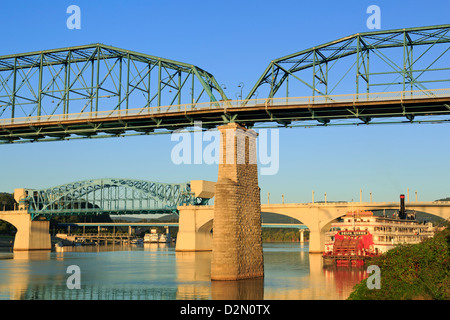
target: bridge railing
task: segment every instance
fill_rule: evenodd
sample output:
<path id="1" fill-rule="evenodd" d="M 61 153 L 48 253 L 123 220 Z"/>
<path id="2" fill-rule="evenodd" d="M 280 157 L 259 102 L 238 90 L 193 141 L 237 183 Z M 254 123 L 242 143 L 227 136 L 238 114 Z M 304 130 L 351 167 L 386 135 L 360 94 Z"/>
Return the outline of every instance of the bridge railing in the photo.
<path id="1" fill-rule="evenodd" d="M 69 235 L 74 236 L 80 238 L 85 238 L 110 237 L 135 237 L 125 232 L 120 232 L 110 233 L 112 232 L 107 233 L 103 232 L 98 232 L 100 233 L 72 233 Z"/>
<path id="2" fill-rule="evenodd" d="M 370 206 L 378 206 L 376 207 L 385 206 L 399 206 L 399 201 L 379 202 L 374 201 L 370 202 L 364 201 L 365 202 L 355 201 L 347 201 L 349 202 L 341 201 L 336 202 L 334 201 L 322 202 L 317 202 L 299 203 L 278 203 L 262 204 L 261 207 L 280 207 L 278 206 L 287 207 L 295 207 L 302 206 L 306 207 L 315 206 L 335 206 L 348 207 L 355 206 L 353 207 Z M 406 201 L 405 203 L 410 206 L 446 206 L 450 206 L 450 201 L 417 201 Z"/>
<path id="3" fill-rule="evenodd" d="M 323 104 L 372 102 L 391 101 L 402 101 L 414 99 L 437 98 L 450 96 L 450 88 L 442 89 L 422 90 L 352 94 L 330 95 L 324 95 L 297 97 L 269 98 L 260 98 L 244 100 L 233 100 L 210 102 L 186 104 L 128 109 L 122 109 L 102 111 L 35 116 L 16 118 L 0 119 L 0 126 L 13 125 L 29 125 L 41 123 L 60 123 L 66 121 L 78 121 L 83 122 L 88 120 L 101 119 L 115 119 L 144 116 L 149 116 L 158 114 L 183 113 L 205 110 L 225 110 L 235 108 L 240 108 L 278 106 L 293 106 Z"/>
<path id="4" fill-rule="evenodd" d="M 390 92 L 362 93 L 358 94 L 325 95 L 319 95 L 306 97 L 284 98 L 276 98 L 270 99 L 269 105 L 282 105 L 313 104 L 336 103 L 348 103 L 371 102 L 391 101 L 393 100 L 398 101 L 427 98 L 431 98 L 446 97 L 450 96 L 450 89 L 435 89 L 433 90 L 400 91 Z"/>

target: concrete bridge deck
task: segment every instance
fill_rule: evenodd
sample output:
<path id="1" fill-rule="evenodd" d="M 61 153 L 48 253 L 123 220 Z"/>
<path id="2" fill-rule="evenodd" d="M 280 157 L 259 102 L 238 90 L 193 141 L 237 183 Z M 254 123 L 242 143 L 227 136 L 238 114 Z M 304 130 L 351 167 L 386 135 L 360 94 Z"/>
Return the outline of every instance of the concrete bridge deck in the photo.
<path id="1" fill-rule="evenodd" d="M 275 213 L 291 217 L 300 221 L 310 232 L 309 253 L 322 253 L 324 249 L 325 232 L 329 231 L 332 222 L 345 215 L 350 211 L 365 210 L 399 209 L 399 202 L 329 202 L 327 203 L 297 203 L 275 204 L 261 204 L 261 212 Z M 180 214 L 180 229 L 178 237 L 182 239 L 177 245 L 177 250 L 184 251 L 195 251 L 210 250 L 211 246 L 211 235 L 212 223 L 214 216 L 214 206 L 178 206 Z M 420 212 L 424 212 L 450 220 L 450 201 L 438 201 L 424 202 L 406 202 L 406 209 Z"/>
<path id="2" fill-rule="evenodd" d="M 261 223 L 262 228 L 289 228 L 308 229 L 310 233 L 310 253 L 323 252 L 323 242 L 325 234 L 329 229 L 331 223 L 348 212 L 354 210 L 370 210 L 399 209 L 399 202 L 330 202 L 326 203 L 301 203 L 261 204 L 261 212 L 275 213 L 291 217 L 300 221 L 300 224 L 285 224 Z M 178 207 L 180 214 L 179 222 L 164 222 L 160 223 L 150 222 L 77 223 L 66 223 L 60 225 L 81 227 L 92 226 L 109 227 L 156 226 L 179 227 L 179 234 L 177 244 L 177 251 L 195 251 L 212 250 L 212 228 L 214 216 L 214 206 L 209 206 L 182 206 Z M 4 220 L 14 225 L 18 231 L 16 235 L 15 250 L 29 250 L 50 249 L 49 221 L 34 221 L 26 210 L 0 211 L 0 220 Z M 424 212 L 450 220 L 450 201 L 421 201 L 419 202 L 406 202 L 406 209 Z"/>

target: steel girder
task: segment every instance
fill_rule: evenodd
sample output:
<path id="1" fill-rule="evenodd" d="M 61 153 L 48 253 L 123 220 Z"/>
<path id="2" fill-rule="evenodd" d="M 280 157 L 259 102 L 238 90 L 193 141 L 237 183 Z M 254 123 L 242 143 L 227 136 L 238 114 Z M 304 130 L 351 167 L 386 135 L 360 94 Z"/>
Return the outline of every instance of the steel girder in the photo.
<path id="1" fill-rule="evenodd" d="M 193 65 L 100 44 L 88 45 L 26 53 L 0 56 L 0 118 L 14 118 L 49 115 L 90 112 L 105 110 L 125 110 L 133 108 L 213 101 L 226 99 L 225 93 L 212 75 L 198 67 Z"/>
<path id="2" fill-rule="evenodd" d="M 185 204 L 206 204 L 208 199 L 196 198 L 190 190 L 190 183 L 172 184 L 130 179 L 108 179 L 87 180 L 70 183 L 46 189 L 37 190 L 33 189 L 26 189 L 27 195 L 25 202 L 33 219 L 40 216 L 49 217 L 63 215 L 96 215 L 105 213 L 118 215 L 123 214 L 142 214 L 177 213 L 177 206 Z"/>
<path id="3" fill-rule="evenodd" d="M 273 98 L 277 96 L 285 97 L 294 96 L 326 96 L 334 94 L 355 94 L 372 92 L 374 87 L 376 92 L 438 89 L 441 84 L 450 82 L 449 71 L 450 25 L 437 25 L 439 26 L 420 27 L 383 31 L 368 32 L 355 34 L 280 58 L 272 60 L 266 69 L 248 94 L 247 99 L 251 99 L 255 97 L 264 97 Z M 427 88 L 431 83 L 434 88 Z"/>
<path id="4" fill-rule="evenodd" d="M 156 134 L 166 134 L 178 129 L 194 128 L 196 121 L 201 121 L 204 130 L 233 121 L 254 128 L 285 127 L 308 127 L 328 125 L 352 125 L 386 123 L 429 123 L 450 121 L 449 81 L 450 25 L 435 26 L 360 33 L 273 60 L 250 92 L 245 100 L 231 101 L 227 99 L 221 88 L 210 74 L 194 66 L 102 45 L 94 45 L 0 57 L 0 144 Z M 200 82 L 200 92 L 188 83 L 195 80 Z M 22 112 L 23 118 L 18 118 L 18 110 Z M 187 95 L 181 91 L 189 87 Z M 209 93 L 218 93 L 220 97 L 216 97 Z"/>

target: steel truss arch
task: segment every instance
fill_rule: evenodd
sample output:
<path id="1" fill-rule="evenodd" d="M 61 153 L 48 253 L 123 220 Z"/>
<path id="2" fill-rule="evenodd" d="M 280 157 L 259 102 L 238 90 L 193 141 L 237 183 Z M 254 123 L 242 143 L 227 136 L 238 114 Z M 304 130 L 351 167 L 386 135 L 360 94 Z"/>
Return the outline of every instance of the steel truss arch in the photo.
<path id="1" fill-rule="evenodd" d="M 371 92 L 370 88 L 377 87 L 377 92 L 386 91 L 428 90 L 427 85 L 431 84 L 438 85 L 450 82 L 448 75 L 449 70 L 450 38 L 450 24 L 433 26 L 359 33 L 276 59 L 272 60 L 256 83 L 250 91 L 246 99 L 254 99 L 254 96 L 274 98 L 283 85 L 286 91 L 281 93 L 281 97 L 298 96 L 325 96 L 344 93 L 350 94 L 349 88 L 354 87 L 354 94 Z M 339 86 L 346 89 L 339 93 L 335 91 Z M 259 91 L 263 89 L 267 90 L 262 95 Z M 336 69 L 335 75 L 330 73 Z M 291 91 L 296 90 L 293 95 Z"/>
<path id="2" fill-rule="evenodd" d="M 107 213 L 116 215 L 125 214 L 145 214 L 168 213 L 177 213 L 177 206 L 185 204 L 206 204 L 209 200 L 195 197 L 191 191 L 189 183 L 172 184 L 133 179 L 105 178 L 79 181 L 41 190 L 31 189 L 26 189 L 27 197 L 25 201 L 33 219 L 39 216 L 47 217 L 62 215 L 94 215 Z"/>
<path id="3" fill-rule="evenodd" d="M 179 130 L 195 131 L 196 123 L 201 121 L 203 129 L 210 129 L 233 121 L 248 127 L 260 128 L 405 123 L 441 123 L 450 121 L 450 76 L 450 24 L 444 25 L 359 33 L 304 50 L 272 61 L 244 100 L 229 101 L 213 76 L 196 66 L 99 44 L 5 56 L 0 56 L 0 144 L 59 141 L 159 134 L 170 134 Z"/>
<path id="4" fill-rule="evenodd" d="M 183 103 L 212 102 L 226 99 L 226 95 L 212 74 L 194 65 L 97 43 L 93 44 L 25 53 L 0 56 L 0 117 L 6 118 L 35 117 L 72 113 L 95 112 L 106 110 L 127 110 L 131 108 L 153 107 L 179 105 Z"/>

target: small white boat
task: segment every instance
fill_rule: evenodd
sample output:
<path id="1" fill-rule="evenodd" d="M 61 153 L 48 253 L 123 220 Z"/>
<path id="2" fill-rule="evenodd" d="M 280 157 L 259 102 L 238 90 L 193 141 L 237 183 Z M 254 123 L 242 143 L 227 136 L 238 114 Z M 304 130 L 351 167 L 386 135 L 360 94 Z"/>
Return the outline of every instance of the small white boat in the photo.
<path id="1" fill-rule="evenodd" d="M 149 234 L 146 234 L 144 237 L 144 243 L 155 243 L 159 242 L 159 234 L 157 233 L 153 233 Z"/>
<path id="2" fill-rule="evenodd" d="M 169 241 L 169 239 L 167 235 L 165 234 L 160 234 L 158 242 L 161 243 L 168 243 Z"/>

